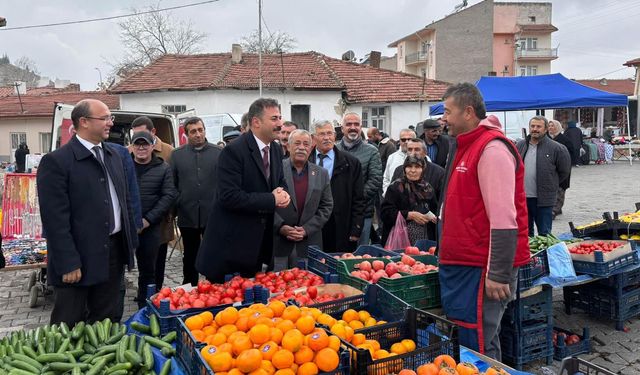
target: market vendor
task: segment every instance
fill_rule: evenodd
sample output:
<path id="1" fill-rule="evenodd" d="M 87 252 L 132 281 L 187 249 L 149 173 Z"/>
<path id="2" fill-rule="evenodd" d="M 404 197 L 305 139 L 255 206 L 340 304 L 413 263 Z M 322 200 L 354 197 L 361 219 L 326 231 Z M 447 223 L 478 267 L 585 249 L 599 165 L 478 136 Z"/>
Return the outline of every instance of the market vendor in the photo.
<path id="1" fill-rule="evenodd" d="M 483 99 L 478 89 L 470 83 L 462 83 L 449 87 L 444 96 L 444 120 L 449 127 L 449 134 L 457 140 L 451 151 L 446 175 L 444 201 L 441 209 L 442 231 L 439 247 L 440 265 L 439 271 L 442 304 L 446 317 L 460 325 L 460 344 L 501 361 L 499 327 L 504 311 L 509 301 L 513 299 L 517 285 L 518 267 L 526 264 L 529 260 L 527 207 L 524 186 L 524 173 L 523 162 L 513 144 L 503 133 L 498 119 L 494 116 L 487 117 Z"/>

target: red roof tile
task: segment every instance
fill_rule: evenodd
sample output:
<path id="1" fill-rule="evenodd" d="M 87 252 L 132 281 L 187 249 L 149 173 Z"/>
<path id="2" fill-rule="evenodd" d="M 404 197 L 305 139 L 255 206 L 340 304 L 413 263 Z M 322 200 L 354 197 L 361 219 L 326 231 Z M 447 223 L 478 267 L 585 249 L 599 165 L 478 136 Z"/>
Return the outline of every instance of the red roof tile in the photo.
<path id="1" fill-rule="evenodd" d="M 71 84 L 66 87 L 62 88 L 58 88 L 50 86 L 27 88 L 26 94 L 21 95 L 39 95 L 56 93 L 67 92 L 80 92 L 79 88 L 79 84 Z M 13 95 L 18 96 L 15 93 L 15 86 L 0 86 L 0 97 L 11 96 Z"/>
<path id="2" fill-rule="evenodd" d="M 0 99 L 0 118 L 13 117 L 49 117 L 53 115 L 54 104 L 56 102 L 74 105 L 81 100 L 90 98 L 100 100 L 106 104 L 111 109 L 119 109 L 119 96 L 108 94 L 104 92 L 69 92 L 67 93 L 57 93 L 37 96 L 31 95 L 21 96 L 22 107 L 25 111 L 22 111 L 20 101 L 17 96 L 8 96 Z"/>
<path id="3" fill-rule="evenodd" d="M 640 58 L 636 58 L 636 59 L 631 60 L 624 63 L 623 65 L 626 66 L 636 66 L 640 65 Z"/>
<path id="4" fill-rule="evenodd" d="M 600 90 L 612 93 L 623 94 L 629 96 L 635 95 L 634 91 L 635 87 L 635 81 L 631 79 L 603 79 L 599 80 L 574 80 L 583 85 Z"/>
<path id="5" fill-rule="evenodd" d="M 263 87 L 315 90 L 335 90 L 346 91 L 348 101 L 353 103 L 374 102 L 418 101 L 422 92 L 423 82 L 421 77 L 338 60 L 316 52 L 294 53 L 263 55 Z M 254 90 L 258 88 L 258 54 L 244 54 L 241 63 L 232 63 L 230 53 L 183 56 L 173 55 L 164 56 L 135 74 L 121 82 L 112 89 L 111 93 L 124 93 L 162 91 L 224 89 L 239 89 Z M 426 80 L 423 100 L 440 100 L 448 84 L 440 81 Z"/>

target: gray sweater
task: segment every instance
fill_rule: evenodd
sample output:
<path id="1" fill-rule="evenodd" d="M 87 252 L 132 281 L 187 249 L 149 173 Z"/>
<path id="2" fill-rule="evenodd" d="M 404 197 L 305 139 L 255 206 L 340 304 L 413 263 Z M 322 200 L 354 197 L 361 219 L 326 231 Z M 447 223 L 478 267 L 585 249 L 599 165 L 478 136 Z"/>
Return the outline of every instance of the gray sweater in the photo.
<path id="1" fill-rule="evenodd" d="M 382 186 L 382 167 L 380 155 L 376 147 L 363 141 L 351 149 L 346 148 L 343 140 L 336 144 L 339 150 L 347 152 L 356 157 L 361 162 L 364 186 L 364 195 L 367 202 L 364 213 L 364 218 L 369 218 L 373 217 L 375 200 L 381 192 Z"/>
<path id="2" fill-rule="evenodd" d="M 556 202 L 556 195 L 561 182 L 569 177 L 571 169 L 571 159 L 566 147 L 546 136 L 541 139 L 537 145 L 536 168 L 537 202 L 538 207 L 545 207 L 554 206 Z M 523 160 L 525 159 L 529 147 L 530 135 L 527 139 L 519 141 L 516 146 Z"/>

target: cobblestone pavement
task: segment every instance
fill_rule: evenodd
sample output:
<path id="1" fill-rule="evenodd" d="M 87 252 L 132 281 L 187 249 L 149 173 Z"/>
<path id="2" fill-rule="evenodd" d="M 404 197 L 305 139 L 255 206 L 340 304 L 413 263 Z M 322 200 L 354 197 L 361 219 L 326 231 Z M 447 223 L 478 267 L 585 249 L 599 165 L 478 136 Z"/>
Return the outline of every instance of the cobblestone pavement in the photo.
<path id="1" fill-rule="evenodd" d="M 571 188 L 567 191 L 564 214 L 557 217 L 553 224 L 553 232 L 557 234 L 569 231 L 568 222 L 572 221 L 578 224 L 586 223 L 599 219 L 604 211 L 613 211 L 626 212 L 633 211 L 636 202 L 640 201 L 640 162 L 630 166 L 622 161 L 611 165 L 594 165 L 572 169 Z M 615 331 L 613 322 L 590 317 L 575 310 L 572 315 L 565 314 L 561 290 L 554 290 L 554 325 L 580 333 L 583 327 L 590 327 L 593 349 L 592 354 L 579 356 L 620 374 L 640 374 L 640 319 L 634 318 L 626 323 L 627 332 Z M 52 305 L 51 295 L 39 299 L 37 308 L 29 308 L 29 294 L 26 287 L 31 270 L 8 271 L 3 269 L 0 273 L 0 337 L 11 331 L 35 327 L 48 323 Z M 166 282 L 168 286 L 180 285 L 182 278 L 181 251 L 177 248 L 167 261 Z M 133 299 L 136 287 L 137 271 L 126 273 L 127 285 L 127 292 L 124 315 L 125 319 L 136 311 L 137 306 Z M 542 374 L 541 367 L 545 366 L 555 371 L 559 370 L 560 362 L 555 361 L 549 366 L 543 361 L 536 361 L 525 366 L 524 370 L 537 374 Z"/>

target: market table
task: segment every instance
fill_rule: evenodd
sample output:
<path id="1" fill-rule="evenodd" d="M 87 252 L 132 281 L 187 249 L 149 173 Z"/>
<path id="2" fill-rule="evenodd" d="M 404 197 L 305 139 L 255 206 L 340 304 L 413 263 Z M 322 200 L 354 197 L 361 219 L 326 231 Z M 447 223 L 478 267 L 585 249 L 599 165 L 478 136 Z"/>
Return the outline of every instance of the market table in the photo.
<path id="1" fill-rule="evenodd" d="M 613 161 L 617 161 L 623 158 L 628 161 L 632 158 L 637 156 L 640 151 L 640 144 L 632 144 L 630 145 L 615 145 L 614 150 Z M 624 152 L 630 150 L 632 155 L 628 155 Z"/>

